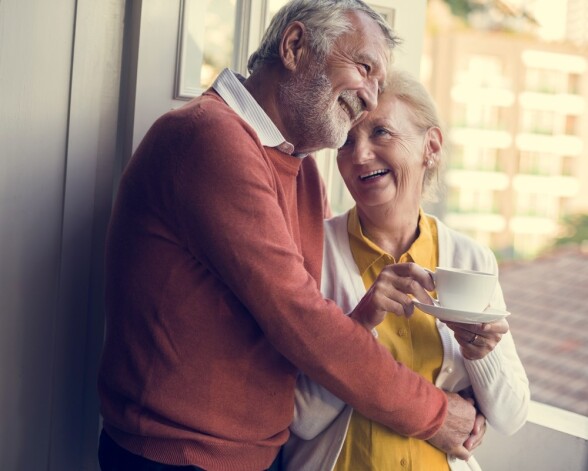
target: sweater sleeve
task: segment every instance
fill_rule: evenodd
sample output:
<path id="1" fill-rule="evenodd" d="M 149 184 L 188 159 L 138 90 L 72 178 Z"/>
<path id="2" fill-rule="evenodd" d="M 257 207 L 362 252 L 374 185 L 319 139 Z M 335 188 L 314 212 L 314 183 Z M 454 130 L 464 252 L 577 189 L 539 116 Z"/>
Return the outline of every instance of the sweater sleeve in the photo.
<path id="1" fill-rule="evenodd" d="M 497 347 L 484 358 L 472 361 L 464 359 L 464 364 L 474 391 L 478 406 L 491 425 L 500 432 L 507 435 L 513 434 L 524 425 L 527 417 L 530 398 L 529 383 L 523 366 L 517 354 L 513 338 L 510 332 L 503 336 Z M 438 222 L 440 247 L 444 249 L 439 253 L 443 258 L 442 262 L 461 267 L 488 271 L 498 274 L 498 266 L 496 258 L 490 249 L 477 243 L 471 239 L 450 229 Z M 507 309 L 499 282 L 491 302 L 491 306 L 498 309 Z"/>
<path id="2" fill-rule="evenodd" d="M 349 314 L 362 298 L 366 291 L 350 249 L 347 228 L 348 212 L 325 221 L 324 247 L 321 285 L 321 292 L 325 297 L 335 300 L 341 309 Z M 315 438 L 332 424 L 344 408 L 345 404 L 337 397 L 304 375 L 299 375 L 296 388 L 294 418 L 290 428 L 293 433 L 305 440 L 310 440 Z M 377 337 L 377 331 L 374 327 L 371 334 Z"/>
<path id="3" fill-rule="evenodd" d="M 512 336 L 509 332 L 502 339 L 495 349 L 483 358 L 479 360 L 465 361 L 465 366 L 470 378 L 478 406 L 488 421 L 490 425 L 501 433 L 507 435 L 513 434 L 523 426 L 527 418 L 530 396 L 528 380 L 523 367 L 516 352 Z"/>
<path id="4" fill-rule="evenodd" d="M 277 189 L 278 183 L 263 149 L 257 139 L 243 122 L 235 118 L 218 122 L 201 112 L 193 118 L 200 122 L 186 131 L 191 137 L 190 144 L 181 149 L 175 179 L 175 213 L 190 251 L 225 284 L 227 289 L 246 307 L 273 346 L 303 372 L 367 416 L 405 435 L 426 439 L 433 435 L 443 423 L 446 413 L 446 398 L 444 393 L 396 361 L 365 329 L 343 314 L 333 302 L 323 298 L 314 279 L 305 268 L 305 262 L 297 247 Z"/>
<path id="5" fill-rule="evenodd" d="M 523 426 L 527 418 L 530 399 L 530 391 L 528 379 L 524 368 L 516 350 L 514 341 L 511 333 L 507 332 L 493 351 L 480 360 L 463 360 L 472 384 L 478 406 L 489 422 L 496 430 L 506 435 L 512 435 Z M 492 308 L 507 309 L 499 282 L 491 303 Z M 486 248 L 487 266 L 494 273 L 499 273 L 496 259 L 490 250 Z"/>

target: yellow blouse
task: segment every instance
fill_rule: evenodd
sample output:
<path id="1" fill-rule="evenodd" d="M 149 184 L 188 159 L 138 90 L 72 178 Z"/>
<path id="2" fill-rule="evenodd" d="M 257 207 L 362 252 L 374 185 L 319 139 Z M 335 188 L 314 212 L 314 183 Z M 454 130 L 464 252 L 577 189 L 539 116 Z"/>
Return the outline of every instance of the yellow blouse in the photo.
<path id="1" fill-rule="evenodd" d="M 335 471 L 390 471 L 394 470 L 431 471 L 449 471 L 446 455 L 425 441 L 404 437 L 354 411 L 343 447 L 335 467 Z M 442 344 L 433 317 L 415 309 L 413 315 L 408 319 L 391 314 L 377 327 L 379 341 L 389 348 L 396 359 L 420 374 L 430 381 L 434 381 L 441 367 L 443 356 Z M 438 260 L 438 244 L 436 223 L 420 210 L 419 225 L 419 235 L 409 250 L 396 261 L 393 256 L 385 252 L 363 235 L 355 207 L 350 212 L 348 220 L 348 230 L 352 254 L 361 274 L 366 290 L 371 286 L 382 269 L 389 264 L 408 262 L 415 262 L 424 267 L 434 270 Z"/>

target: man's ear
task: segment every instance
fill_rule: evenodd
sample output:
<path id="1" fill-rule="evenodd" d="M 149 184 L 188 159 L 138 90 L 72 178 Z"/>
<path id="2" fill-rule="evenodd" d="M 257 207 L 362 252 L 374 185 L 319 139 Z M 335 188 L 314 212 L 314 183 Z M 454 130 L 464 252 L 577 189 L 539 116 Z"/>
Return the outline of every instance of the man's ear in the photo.
<path id="1" fill-rule="evenodd" d="M 285 30 L 280 43 L 280 58 L 285 68 L 291 71 L 294 71 L 302 58 L 304 50 L 306 47 L 306 38 L 307 36 L 304 24 L 296 20 L 288 25 Z"/>

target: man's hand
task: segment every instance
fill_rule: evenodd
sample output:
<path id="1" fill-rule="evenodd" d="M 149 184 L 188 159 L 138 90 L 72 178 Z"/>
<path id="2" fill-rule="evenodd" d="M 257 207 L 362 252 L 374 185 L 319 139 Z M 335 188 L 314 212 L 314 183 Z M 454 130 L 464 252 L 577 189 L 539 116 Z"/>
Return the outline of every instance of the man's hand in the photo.
<path id="1" fill-rule="evenodd" d="M 459 394 L 446 392 L 448 400 L 448 409 L 447 416 L 442 426 L 435 435 L 428 440 L 429 443 L 443 451 L 450 456 L 465 460 L 470 459 L 470 451 L 464 444 L 469 439 L 474 428 L 476 416 L 476 409 L 474 408 L 472 399 L 464 399 Z"/>

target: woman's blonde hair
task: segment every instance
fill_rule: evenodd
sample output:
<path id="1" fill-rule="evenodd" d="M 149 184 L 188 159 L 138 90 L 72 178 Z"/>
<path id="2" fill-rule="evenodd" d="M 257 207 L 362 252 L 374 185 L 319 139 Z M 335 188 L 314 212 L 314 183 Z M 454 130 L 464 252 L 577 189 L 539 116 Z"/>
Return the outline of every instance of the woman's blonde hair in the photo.
<path id="1" fill-rule="evenodd" d="M 408 72 L 393 66 L 389 66 L 385 88 L 383 94 L 388 96 L 397 98 L 408 106 L 413 118 L 413 122 L 421 132 L 425 133 L 429 129 L 433 127 L 438 127 L 443 134 L 443 128 L 433 98 L 421 82 Z M 423 198 L 430 201 L 435 200 L 439 184 L 439 176 L 442 164 L 444 163 L 444 145 L 438 160 L 438 165 L 426 170 L 423 185 Z"/>

